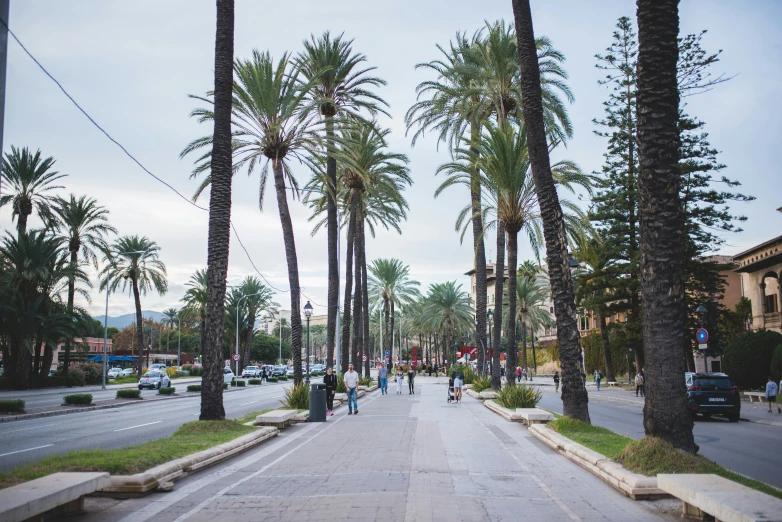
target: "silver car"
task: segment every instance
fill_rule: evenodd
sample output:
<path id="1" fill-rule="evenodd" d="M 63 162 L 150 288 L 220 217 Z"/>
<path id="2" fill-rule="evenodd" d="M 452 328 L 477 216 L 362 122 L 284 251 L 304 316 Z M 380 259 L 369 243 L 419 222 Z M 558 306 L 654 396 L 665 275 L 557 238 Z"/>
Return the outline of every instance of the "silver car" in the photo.
<path id="1" fill-rule="evenodd" d="M 162 387 L 170 387 L 171 383 L 170 379 L 165 372 L 151 370 L 144 374 L 139 381 L 138 387 L 139 391 L 145 388 L 155 389 L 159 389 Z"/>

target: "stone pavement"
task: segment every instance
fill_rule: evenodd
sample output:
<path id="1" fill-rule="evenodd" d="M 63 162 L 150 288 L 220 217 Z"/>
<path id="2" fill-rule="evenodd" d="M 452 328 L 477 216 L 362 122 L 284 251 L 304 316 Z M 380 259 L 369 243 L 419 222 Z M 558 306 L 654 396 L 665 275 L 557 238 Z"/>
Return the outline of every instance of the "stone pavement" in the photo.
<path id="1" fill-rule="evenodd" d="M 507 520 L 561 521 L 631 520 L 635 522 L 678 519 L 678 504 L 672 501 L 640 502 L 631 500 L 533 438 L 523 426 L 506 421 L 467 396 L 463 404 L 447 404 L 445 385 L 419 382 L 416 395 L 380 395 L 377 391 L 359 400 L 360 415 L 348 416 L 344 408 L 327 422 L 298 425 L 287 429 L 275 440 L 230 461 L 177 482 L 173 491 L 125 501 L 95 498 L 87 499 L 88 514 L 79 520 L 102 521 L 204 521 L 231 520 L 330 521 L 343 519 L 369 521 L 500 521 Z"/>

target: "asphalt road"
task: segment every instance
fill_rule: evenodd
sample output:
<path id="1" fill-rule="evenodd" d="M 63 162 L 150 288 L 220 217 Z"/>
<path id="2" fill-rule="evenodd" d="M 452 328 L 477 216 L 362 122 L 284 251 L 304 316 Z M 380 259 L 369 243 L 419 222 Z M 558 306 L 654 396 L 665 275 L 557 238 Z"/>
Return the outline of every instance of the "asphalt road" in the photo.
<path id="1" fill-rule="evenodd" d="M 732 423 L 717 416 L 707 420 L 699 416 L 694 428 L 695 441 L 700 447 L 699 453 L 724 467 L 782 489 L 782 428 L 743 421 Z M 610 398 L 609 392 L 597 392 L 590 390 L 589 397 L 589 412 L 592 423 L 630 437 L 638 439 L 644 437 L 643 420 L 643 405 L 639 403 L 621 401 Z M 551 389 L 540 387 L 544 397 L 539 405 L 544 408 L 562 414 L 562 399 Z"/>
<path id="2" fill-rule="evenodd" d="M 122 407 L 12 422 L 0 423 L 0 471 L 7 471 L 17 466 L 36 461 L 47 456 L 66 453 L 75 450 L 100 448 L 105 449 L 121 448 L 172 435 L 183 423 L 197 420 L 200 413 L 200 396 L 183 398 L 145 403 L 141 401 Z M 251 412 L 280 406 L 280 400 L 290 383 L 265 383 L 260 386 L 250 386 L 224 393 L 224 402 L 227 418 L 236 418 Z M 154 390 L 145 391 L 142 396 L 156 394 Z M 111 391 L 111 398 L 117 392 Z M 319 377 L 312 382 L 320 382 Z"/>

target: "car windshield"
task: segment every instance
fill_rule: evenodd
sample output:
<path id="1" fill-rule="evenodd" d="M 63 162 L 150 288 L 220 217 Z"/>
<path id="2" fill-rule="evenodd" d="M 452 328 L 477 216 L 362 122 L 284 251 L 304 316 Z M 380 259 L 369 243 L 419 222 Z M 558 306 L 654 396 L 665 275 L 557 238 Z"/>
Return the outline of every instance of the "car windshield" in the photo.
<path id="1" fill-rule="evenodd" d="M 249 366 L 244 369 L 246 370 L 254 370 L 258 368 L 254 366 L 253 366 Z"/>
<path id="2" fill-rule="evenodd" d="M 701 387 L 705 391 L 729 391 L 734 384 L 727 378 L 696 378 L 693 384 Z"/>
<path id="3" fill-rule="evenodd" d="M 146 372 L 148 373 L 144 374 L 144 377 L 160 377 L 161 374 L 158 372 Z"/>
<path id="4" fill-rule="evenodd" d="M 232 371 L 228 368 L 224 368 L 224 374 L 232 373 Z"/>

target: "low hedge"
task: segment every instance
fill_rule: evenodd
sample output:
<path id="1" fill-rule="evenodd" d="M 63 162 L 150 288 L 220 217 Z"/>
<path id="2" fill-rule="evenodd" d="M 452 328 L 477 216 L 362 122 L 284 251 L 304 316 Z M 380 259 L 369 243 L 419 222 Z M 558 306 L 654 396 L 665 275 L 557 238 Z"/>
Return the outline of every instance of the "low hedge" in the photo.
<path id="1" fill-rule="evenodd" d="M 70 405 L 91 405 L 93 397 L 91 394 L 73 394 L 71 395 L 67 395 L 63 397 L 64 403 Z"/>
<path id="2" fill-rule="evenodd" d="M 117 390 L 116 397 L 118 399 L 140 399 L 141 390 L 135 389 L 121 389 Z"/>
<path id="3" fill-rule="evenodd" d="M 266 380 L 269 382 L 278 382 L 279 380 L 279 378 L 277 377 L 270 377 Z"/>
<path id="4" fill-rule="evenodd" d="M 25 400 L 4 399 L 6 400 L 0 400 L 0 412 L 24 412 L 25 406 Z"/>
<path id="5" fill-rule="evenodd" d="M 247 386 L 246 385 L 246 381 L 242 380 L 237 380 L 236 382 L 236 386 L 241 387 Z"/>
<path id="6" fill-rule="evenodd" d="M 201 386 L 200 384 L 198 385 L 188 385 L 187 387 L 187 391 L 190 392 L 200 392 L 201 390 Z"/>
<path id="7" fill-rule="evenodd" d="M 173 395 L 175 391 L 175 387 L 162 387 L 158 390 L 158 394 L 163 395 Z"/>
<path id="8" fill-rule="evenodd" d="M 287 375 L 283 375 L 278 378 L 280 380 L 286 381 L 288 380 L 288 376 Z"/>
<path id="9" fill-rule="evenodd" d="M 263 381 L 261 380 L 263 379 L 249 379 L 248 384 L 253 385 L 261 385 Z"/>
<path id="10" fill-rule="evenodd" d="M 223 383 L 223 389 L 227 389 L 228 388 L 228 384 L 224 382 Z"/>

